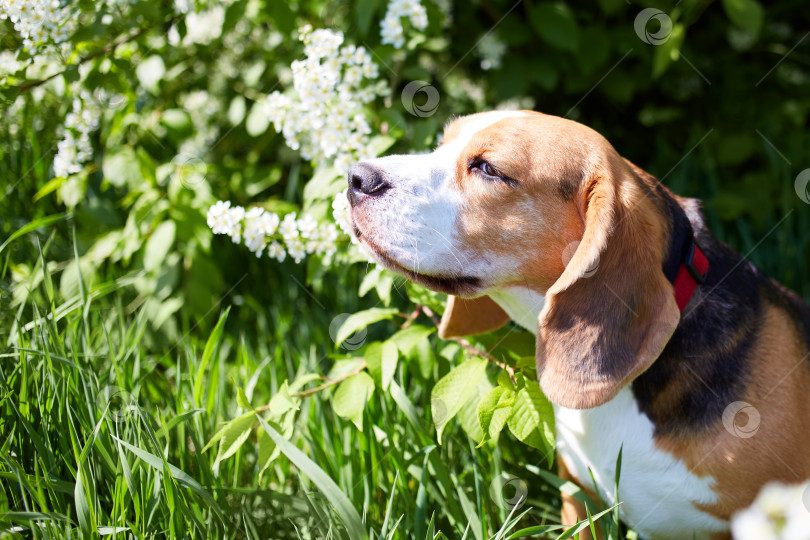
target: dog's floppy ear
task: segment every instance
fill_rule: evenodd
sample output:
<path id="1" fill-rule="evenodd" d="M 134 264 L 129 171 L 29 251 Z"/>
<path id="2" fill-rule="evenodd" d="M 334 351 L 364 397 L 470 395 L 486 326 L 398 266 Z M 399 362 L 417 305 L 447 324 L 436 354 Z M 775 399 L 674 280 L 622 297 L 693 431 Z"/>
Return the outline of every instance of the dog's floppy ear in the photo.
<path id="1" fill-rule="evenodd" d="M 562 275 L 547 291 L 545 306 L 539 315 L 537 341 L 537 364 L 539 381 L 546 395 L 555 403 L 570 408 L 591 408 L 609 401 L 620 389 L 646 370 L 662 351 L 678 324 L 680 316 L 671 285 L 662 271 L 663 254 L 668 246 L 667 227 L 641 181 L 630 171 L 618 164 L 602 169 L 584 180 L 579 194 L 585 225 L 583 237 Z"/>
<path id="2" fill-rule="evenodd" d="M 500 328 L 511 319 L 492 299 L 487 296 L 471 299 L 466 299 L 450 295 L 448 299 L 447 305 L 439 327 L 439 336 L 443 338 L 458 337 L 487 332 Z"/>

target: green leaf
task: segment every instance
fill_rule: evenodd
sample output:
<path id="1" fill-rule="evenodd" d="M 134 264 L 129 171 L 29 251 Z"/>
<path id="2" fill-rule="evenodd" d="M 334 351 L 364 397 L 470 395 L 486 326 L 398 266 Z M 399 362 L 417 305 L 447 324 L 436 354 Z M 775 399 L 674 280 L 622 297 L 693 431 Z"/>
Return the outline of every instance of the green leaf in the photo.
<path id="1" fill-rule="evenodd" d="M 465 403 L 471 398 L 476 389 L 481 378 L 485 372 L 487 361 L 482 358 L 473 358 L 458 366 L 443 377 L 434 386 L 431 393 L 431 402 L 432 418 L 437 431 L 437 437 L 440 444 L 442 433 L 448 421 L 454 417 Z"/>
<path id="2" fill-rule="evenodd" d="M 484 435 L 479 420 L 477 410 L 480 401 L 493 389 L 493 385 L 487 377 L 481 377 L 478 385 L 472 396 L 460 409 L 456 417 L 464 432 L 474 441 L 481 441 Z"/>
<path id="3" fill-rule="evenodd" d="M 122 446 L 126 448 L 150 466 L 159 472 L 164 472 L 166 466 L 171 476 L 181 484 L 190 489 L 203 499 L 203 501 L 216 511 L 218 514 L 222 515 L 222 510 L 210 494 L 195 480 L 189 475 L 174 465 L 167 463 L 164 459 L 132 445 L 113 435 L 109 435 Z"/>
<path id="4" fill-rule="evenodd" d="M 665 72 L 672 63 L 680 58 L 680 50 L 685 38 L 685 26 L 681 23 L 676 23 L 672 28 L 671 32 L 667 40 L 656 46 L 653 56 L 652 73 L 653 78 L 658 78 Z"/>
<path id="5" fill-rule="evenodd" d="M 248 114 L 245 125 L 246 131 L 251 137 L 257 137 L 266 132 L 270 124 L 270 121 L 268 116 L 264 109 L 264 104 L 260 102 L 255 102 L 251 108 Z"/>
<path id="6" fill-rule="evenodd" d="M 355 18 L 360 36 L 365 36 L 368 32 L 371 21 L 378 5 L 378 0 L 358 0 L 355 6 Z"/>
<path id="7" fill-rule="evenodd" d="M 531 7 L 529 14 L 531 24 L 541 39 L 554 47 L 564 51 L 575 52 L 579 46 L 579 26 L 571 11 L 566 5 L 561 3 L 543 2 Z"/>
<path id="8" fill-rule="evenodd" d="M 258 430 L 258 448 L 257 465 L 260 467 L 259 474 L 261 476 L 272 463 L 280 454 L 280 450 L 276 444 L 264 430 Z M 295 412 L 291 410 L 283 416 L 280 424 L 275 422 L 270 419 L 266 419 L 269 425 L 281 433 L 285 439 L 289 440 L 293 433 L 294 422 L 295 418 Z"/>
<path id="9" fill-rule="evenodd" d="M 230 305 L 221 316 L 217 324 L 210 335 L 206 343 L 204 350 L 195 378 L 193 388 L 193 394 L 196 405 L 199 406 L 201 402 L 203 387 L 204 375 L 209 362 L 218 346 L 221 335 L 230 310 Z"/>
<path id="10" fill-rule="evenodd" d="M 373 308 L 355 313 L 345 319 L 337 331 L 335 338 L 335 342 L 338 346 L 351 336 L 356 332 L 363 329 L 372 324 L 384 320 L 390 320 L 398 311 L 392 308 Z"/>
<path id="11" fill-rule="evenodd" d="M 175 223 L 171 220 L 162 222 L 155 228 L 146 244 L 144 252 L 144 268 L 147 270 L 157 270 L 164 264 L 175 239 L 176 229 Z"/>
<path id="12" fill-rule="evenodd" d="M 398 362 L 399 352 L 395 343 L 389 339 L 387 341 L 370 345 L 366 351 L 365 357 L 369 372 L 373 378 L 383 391 L 387 389 L 395 373 Z"/>
<path id="13" fill-rule="evenodd" d="M 241 387 L 237 387 L 237 403 L 242 409 L 252 410 L 252 406 L 247 396 L 244 391 Z"/>
<path id="14" fill-rule="evenodd" d="M 521 441 L 546 453 L 549 463 L 553 463 L 552 453 L 555 446 L 554 423 L 554 414 L 553 407 L 536 382 L 528 379 L 523 379 L 523 385 L 517 392 L 508 423 L 511 432 Z"/>
<path id="15" fill-rule="evenodd" d="M 83 482 L 84 472 L 84 467 L 81 463 L 76 471 L 76 480 L 74 492 L 74 501 L 78 520 L 82 531 L 84 535 L 91 536 L 91 532 L 93 528 L 93 518 L 91 509 L 88 503 Z"/>
<path id="16" fill-rule="evenodd" d="M 48 226 L 54 223 L 67 219 L 71 215 L 67 214 L 58 214 L 37 219 L 20 228 L 9 236 L 0 246 L 0 254 L 13 241 L 22 236 L 37 229 Z"/>
<path id="17" fill-rule="evenodd" d="M 160 55 L 153 55 L 138 63 L 135 71 L 138 79 L 143 87 L 151 93 L 156 95 L 159 91 L 159 84 L 166 72 L 165 65 Z"/>
<path id="18" fill-rule="evenodd" d="M 374 383 L 371 377 L 365 372 L 361 372 L 348 378 L 339 385 L 332 399 L 333 406 L 335 413 L 342 417 L 349 418 L 362 432 L 363 426 L 363 413 L 366 403 L 369 401 L 374 390 Z"/>
<path id="19" fill-rule="evenodd" d="M 117 187 L 122 187 L 126 186 L 134 188 L 140 185 L 143 181 L 140 169 L 140 164 L 136 153 L 130 146 L 125 146 L 104 156 L 104 160 L 102 165 L 102 169 L 105 181 Z"/>
<path id="20" fill-rule="evenodd" d="M 388 340 L 394 343 L 405 356 L 409 355 L 416 345 L 428 339 L 429 337 L 436 329 L 435 327 L 428 327 L 421 325 L 412 325 L 407 328 L 401 330 L 396 333 Z"/>
<path id="21" fill-rule="evenodd" d="M 219 436 L 219 446 L 214 465 L 230 457 L 236 453 L 249 436 L 255 421 L 255 414 L 251 411 L 230 421 L 219 431 L 215 437 Z"/>
<path id="22" fill-rule="evenodd" d="M 269 425 L 264 419 L 257 415 L 258 420 L 265 431 L 275 443 L 283 454 L 303 473 L 308 476 L 313 483 L 323 494 L 326 498 L 335 508 L 343 523 L 350 538 L 361 540 L 367 539 L 368 536 L 362 521 L 357 511 L 350 501 L 334 481 L 314 462 L 293 444 L 285 439 L 280 433 Z"/>
<path id="23" fill-rule="evenodd" d="M 269 410 L 272 415 L 279 418 L 284 414 L 291 410 L 297 410 L 299 409 L 298 405 L 299 399 L 295 397 L 291 396 L 287 381 L 284 381 L 278 391 L 271 399 L 269 403 Z"/>
<path id="24" fill-rule="evenodd" d="M 732 23 L 753 36 L 758 36 L 762 27 L 764 15 L 764 11 L 761 5 L 755 0 L 722 0 L 723 7 Z"/>
<path id="25" fill-rule="evenodd" d="M 478 417 L 483 434 L 479 447 L 484 444 L 487 440 L 495 438 L 504 428 L 512 412 L 512 407 L 516 398 L 515 393 L 512 389 L 499 385 L 492 389 L 480 402 L 477 409 Z"/>
<path id="26" fill-rule="evenodd" d="M 318 167 L 314 175 L 306 184 L 304 188 L 304 200 L 308 203 L 322 199 L 332 199 L 338 193 L 346 188 L 346 180 L 345 176 L 332 167 Z M 375 271 L 369 272 L 372 275 Z"/>
<path id="27" fill-rule="evenodd" d="M 287 2 L 272 0 L 265 3 L 276 28 L 282 33 L 288 35 L 296 29 L 295 14 L 290 6 Z"/>

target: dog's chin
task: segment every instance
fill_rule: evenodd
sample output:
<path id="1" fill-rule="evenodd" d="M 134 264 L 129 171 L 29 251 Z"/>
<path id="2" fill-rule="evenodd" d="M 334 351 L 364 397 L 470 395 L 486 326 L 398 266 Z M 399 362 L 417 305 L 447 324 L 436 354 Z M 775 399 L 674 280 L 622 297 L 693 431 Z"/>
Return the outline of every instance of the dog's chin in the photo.
<path id="1" fill-rule="evenodd" d="M 404 276 L 416 283 L 438 292 L 453 295 L 467 297 L 476 297 L 482 289 L 481 279 L 473 276 L 454 276 L 432 275 L 414 271 L 402 265 L 392 258 L 382 249 L 368 239 L 356 226 L 353 226 L 355 236 L 372 254 L 377 261 L 387 269 Z"/>

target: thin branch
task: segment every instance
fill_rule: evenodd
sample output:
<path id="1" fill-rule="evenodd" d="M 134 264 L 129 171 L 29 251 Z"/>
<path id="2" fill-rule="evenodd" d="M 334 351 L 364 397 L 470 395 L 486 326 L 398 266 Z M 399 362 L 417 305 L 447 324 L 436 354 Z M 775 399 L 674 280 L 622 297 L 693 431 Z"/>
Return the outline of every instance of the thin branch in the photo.
<path id="1" fill-rule="evenodd" d="M 458 337 L 454 337 L 449 339 L 457 343 L 463 348 L 470 353 L 481 357 L 505 370 L 509 375 L 513 383 L 515 383 L 515 372 L 514 368 L 497 359 L 489 353 L 476 348 L 465 339 Z M 440 323 L 439 318 L 426 306 L 420 306 L 422 312 L 423 312 L 433 320 L 435 325 L 438 327 Z"/>
<path id="2" fill-rule="evenodd" d="M 400 329 L 404 329 L 409 327 L 418 317 L 422 312 L 423 306 L 419 305 L 410 315 L 403 314 L 399 314 L 405 317 L 405 321 L 400 327 Z"/>
<path id="3" fill-rule="evenodd" d="M 364 360 L 355 369 L 343 376 L 334 379 L 330 379 L 325 383 L 317 387 L 307 390 L 291 394 L 292 397 L 305 397 L 317 393 L 337 384 L 357 374 L 368 366 Z"/>
<path id="4" fill-rule="evenodd" d="M 39 80 L 27 83 L 18 88 L 18 95 L 31 89 L 42 85 L 57 77 L 62 76 L 70 70 L 96 58 L 106 55 L 114 50 L 119 46 L 138 38 L 155 27 L 154 25 L 146 28 L 141 28 L 116 40 L 113 41 L 101 49 L 81 58 L 78 62 L 70 65 L 66 69 Z M 170 24 L 177 18 L 174 18 L 167 22 Z"/>

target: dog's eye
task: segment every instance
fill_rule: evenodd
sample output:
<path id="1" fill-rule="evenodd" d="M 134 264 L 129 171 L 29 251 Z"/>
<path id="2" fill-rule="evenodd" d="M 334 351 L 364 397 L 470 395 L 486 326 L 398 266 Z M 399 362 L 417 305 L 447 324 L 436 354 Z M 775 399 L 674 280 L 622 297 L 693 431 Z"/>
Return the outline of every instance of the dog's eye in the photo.
<path id="1" fill-rule="evenodd" d="M 481 173 L 490 179 L 496 179 L 501 181 L 510 186 L 515 186 L 519 182 L 507 176 L 485 160 L 481 158 L 476 158 L 471 161 L 470 166 L 470 170 L 477 169 Z"/>
<path id="2" fill-rule="evenodd" d="M 482 161 L 478 167 L 481 171 L 488 175 L 498 177 L 500 178 L 502 175 L 501 173 L 486 161 Z"/>

